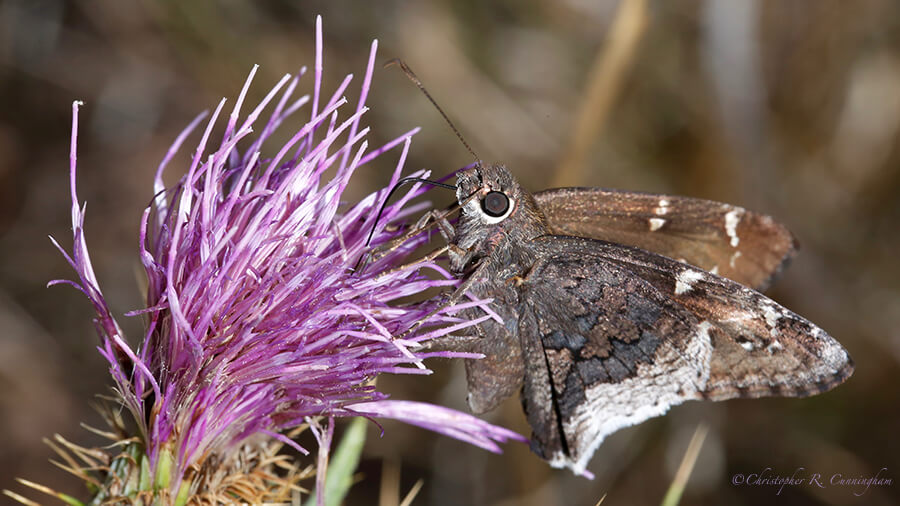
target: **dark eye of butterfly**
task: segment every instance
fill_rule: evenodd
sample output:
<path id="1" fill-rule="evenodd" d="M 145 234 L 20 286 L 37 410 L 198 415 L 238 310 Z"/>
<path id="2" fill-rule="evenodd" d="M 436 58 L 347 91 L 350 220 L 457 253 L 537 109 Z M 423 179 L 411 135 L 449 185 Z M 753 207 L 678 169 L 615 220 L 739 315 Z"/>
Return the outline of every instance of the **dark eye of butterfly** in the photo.
<path id="1" fill-rule="evenodd" d="M 495 218 L 503 216 L 509 208 L 510 202 L 508 197 L 504 193 L 497 191 L 490 191 L 481 201 L 482 210 L 489 216 Z"/>

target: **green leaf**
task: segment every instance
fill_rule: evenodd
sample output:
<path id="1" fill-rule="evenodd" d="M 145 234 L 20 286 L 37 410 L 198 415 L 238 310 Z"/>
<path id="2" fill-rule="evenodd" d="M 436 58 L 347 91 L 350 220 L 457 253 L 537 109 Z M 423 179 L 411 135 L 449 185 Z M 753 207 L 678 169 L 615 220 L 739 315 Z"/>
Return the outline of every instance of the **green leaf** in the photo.
<path id="1" fill-rule="evenodd" d="M 327 471 L 325 487 L 325 506 L 340 506 L 352 483 L 352 480 L 359 463 L 366 436 L 366 419 L 362 417 L 357 417 L 348 426 L 337 448 L 331 456 Z M 314 494 L 306 501 L 306 506 L 316 506 L 316 494 Z"/>

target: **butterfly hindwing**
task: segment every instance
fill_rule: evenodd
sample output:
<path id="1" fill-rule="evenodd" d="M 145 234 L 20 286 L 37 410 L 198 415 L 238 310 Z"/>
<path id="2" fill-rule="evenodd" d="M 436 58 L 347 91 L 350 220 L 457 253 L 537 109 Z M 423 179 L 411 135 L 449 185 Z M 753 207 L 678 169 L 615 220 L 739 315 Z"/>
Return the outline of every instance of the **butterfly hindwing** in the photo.
<path id="1" fill-rule="evenodd" d="M 708 334 L 693 315 L 661 294 L 650 284 L 619 267 L 576 252 L 561 252 L 538 265 L 524 281 L 519 331 L 526 367 L 523 402 L 529 422 L 533 429 L 532 449 L 556 467 L 570 467 L 577 473 L 583 471 L 594 450 L 612 432 L 662 414 L 671 406 L 700 397 L 706 386 L 710 349 Z"/>
<path id="2" fill-rule="evenodd" d="M 764 290 L 796 252 L 796 241 L 788 230 L 770 217 L 727 204 L 694 198 L 593 188 L 561 188 L 534 193 L 535 201 L 546 218 L 548 226 L 554 234 L 593 238 L 642 248 L 674 259 L 681 260 L 759 290 Z"/>
<path id="3" fill-rule="evenodd" d="M 711 398 L 717 400 L 745 396 L 814 394 L 837 385 L 853 371 L 849 358 L 841 346 L 819 328 L 762 295 L 735 282 L 646 251 L 586 238 L 543 236 L 530 243 L 541 259 L 521 281 L 518 330 L 525 364 L 524 405 L 534 432 L 532 445 L 536 452 L 553 464 L 582 471 L 596 447 L 612 432 L 666 412 L 669 407 L 691 399 Z"/>
<path id="4" fill-rule="evenodd" d="M 503 323 L 493 319 L 485 320 L 476 329 L 479 338 L 467 346 L 465 351 L 481 354 L 485 357 L 478 359 L 466 359 L 465 364 L 468 390 L 467 401 L 472 412 L 478 414 L 484 413 L 495 408 L 504 400 L 520 392 L 524 375 L 522 352 L 514 327 L 510 329 L 506 324 L 513 325 L 517 316 L 503 309 L 509 306 L 498 304 L 498 309 L 502 315 Z M 511 285 L 490 286 L 483 293 L 489 298 L 502 302 L 515 297 L 515 290 Z M 473 319 L 483 315 L 478 307 L 465 310 L 462 315 L 465 318 Z"/>

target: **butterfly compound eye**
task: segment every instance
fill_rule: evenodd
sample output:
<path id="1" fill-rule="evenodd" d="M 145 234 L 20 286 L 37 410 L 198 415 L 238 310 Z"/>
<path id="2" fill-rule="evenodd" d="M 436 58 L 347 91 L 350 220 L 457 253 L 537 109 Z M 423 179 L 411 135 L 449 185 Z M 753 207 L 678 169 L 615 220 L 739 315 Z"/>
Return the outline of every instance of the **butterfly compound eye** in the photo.
<path id="1" fill-rule="evenodd" d="M 504 193 L 497 191 L 490 191 L 482 200 L 481 205 L 483 210 L 488 216 L 496 218 L 504 215 L 508 211 L 510 204 L 509 198 Z"/>

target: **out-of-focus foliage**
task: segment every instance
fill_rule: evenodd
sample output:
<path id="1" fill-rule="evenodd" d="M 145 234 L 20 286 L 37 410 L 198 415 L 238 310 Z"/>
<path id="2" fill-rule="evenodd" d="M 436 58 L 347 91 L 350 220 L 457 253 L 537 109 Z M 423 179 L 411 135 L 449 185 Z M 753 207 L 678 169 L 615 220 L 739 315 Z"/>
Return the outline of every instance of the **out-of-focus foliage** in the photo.
<path id="1" fill-rule="evenodd" d="M 270 83 L 312 59 L 314 15 L 324 15 L 327 81 L 363 67 L 371 38 L 378 38 L 383 58 L 402 57 L 416 71 L 483 160 L 505 162 L 533 191 L 551 185 L 571 148 L 579 115 L 603 114 L 602 124 L 591 137 L 578 184 L 692 195 L 740 204 L 777 216 L 799 236 L 801 253 L 770 295 L 823 327 L 847 347 L 856 362 L 856 374 L 844 385 L 820 397 L 685 404 L 664 417 L 616 434 L 601 446 L 590 468 L 598 477 L 593 483 L 552 469 L 517 445 L 500 457 L 411 428 L 395 426 L 390 439 L 380 440 L 372 427 L 361 467 L 365 479 L 351 489 L 347 504 L 390 503 L 423 478 L 418 504 L 593 504 L 605 493 L 609 504 L 655 504 L 662 499 L 698 421 L 711 426 L 683 497 L 684 504 L 757 504 L 775 500 L 773 487 L 732 486 L 732 476 L 772 469 L 788 476 L 801 467 L 824 476 L 869 477 L 885 466 L 893 486 L 872 488 L 859 499 L 848 487 L 787 486 L 778 500 L 798 504 L 889 504 L 900 500 L 900 457 L 891 447 L 900 419 L 900 266 L 900 41 L 900 4 L 892 0 L 767 2 L 678 1 L 649 3 L 642 33 L 627 61 L 608 112 L 587 108 L 593 73 L 613 27 L 619 1 L 499 2 L 156 2 L 9 0 L 0 4 L 0 390 L 0 489 L 13 487 L 12 477 L 21 475 L 73 493 L 80 484 L 46 463 L 52 452 L 39 441 L 55 432 L 86 445 L 97 442 L 76 423 L 102 424 L 87 402 L 107 387 L 108 375 L 95 346 L 89 307 L 76 292 L 43 285 L 70 272 L 45 236 L 68 237 L 67 153 L 70 105 L 75 98 L 86 101 L 79 145 L 79 195 L 88 202 L 87 228 L 95 266 L 115 315 L 140 306 L 136 229 L 157 164 L 174 137 L 196 112 L 235 92 L 254 62 L 262 65 L 256 81 Z M 431 106 L 398 71 L 376 72 L 367 120 L 375 141 L 392 139 L 416 124 L 425 128 L 413 141 L 409 169 L 428 168 L 442 175 L 472 160 Z M 385 381 L 398 396 L 465 408 L 462 368 L 437 363 L 435 377 Z M 358 174 L 348 196 L 359 197 L 388 182 L 391 166 Z M 517 400 L 488 415 L 493 422 L 528 432 Z M 127 333 L 140 336 L 141 321 L 126 318 Z"/>

